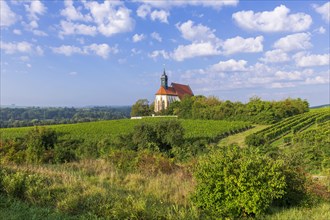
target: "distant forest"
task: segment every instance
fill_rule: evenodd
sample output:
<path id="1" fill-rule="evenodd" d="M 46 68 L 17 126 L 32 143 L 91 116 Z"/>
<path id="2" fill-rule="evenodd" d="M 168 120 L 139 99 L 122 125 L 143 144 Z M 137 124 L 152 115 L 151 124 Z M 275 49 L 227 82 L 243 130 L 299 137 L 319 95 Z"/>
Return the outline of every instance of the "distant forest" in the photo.
<path id="1" fill-rule="evenodd" d="M 96 121 L 99 120 L 110 120 L 115 119 L 130 118 L 131 107 L 127 106 L 123 107 L 91 107 L 85 108 L 51 107 L 36 107 L 14 108 L 5 107 L 0 109 L 0 127 L 2 128 L 17 127 L 39 125 L 62 124 Z"/>

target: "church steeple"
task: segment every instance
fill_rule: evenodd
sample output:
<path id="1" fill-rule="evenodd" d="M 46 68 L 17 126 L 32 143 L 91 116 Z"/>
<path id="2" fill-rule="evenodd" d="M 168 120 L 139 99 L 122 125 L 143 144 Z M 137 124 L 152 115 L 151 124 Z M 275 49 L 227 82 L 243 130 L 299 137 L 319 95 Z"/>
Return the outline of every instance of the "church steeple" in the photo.
<path id="1" fill-rule="evenodd" d="M 161 77 L 161 86 L 165 88 L 166 90 L 168 87 L 168 78 L 165 71 L 165 66 L 164 69 L 163 73 Z"/>

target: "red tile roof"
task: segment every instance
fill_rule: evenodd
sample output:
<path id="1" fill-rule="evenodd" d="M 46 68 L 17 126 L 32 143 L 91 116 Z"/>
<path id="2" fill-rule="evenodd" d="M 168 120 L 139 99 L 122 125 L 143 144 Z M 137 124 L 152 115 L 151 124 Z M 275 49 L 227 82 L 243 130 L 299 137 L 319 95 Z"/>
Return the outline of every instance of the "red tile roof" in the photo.
<path id="1" fill-rule="evenodd" d="M 177 96 L 177 94 L 175 90 L 173 89 L 175 88 L 170 87 L 169 86 L 166 90 L 162 85 L 158 91 L 157 91 L 156 95 L 168 95 Z"/>
<path id="2" fill-rule="evenodd" d="M 176 83 L 173 83 L 171 84 L 174 89 L 179 97 L 181 99 L 182 99 L 184 95 L 194 96 L 192 95 L 194 95 L 189 85 L 185 85 Z"/>
<path id="3" fill-rule="evenodd" d="M 181 99 L 182 99 L 184 95 L 188 95 L 192 96 L 194 95 L 189 85 L 185 85 L 176 83 L 172 83 L 171 86 L 166 89 L 165 88 L 161 86 L 159 90 L 157 91 L 156 95 L 168 95 L 177 96 Z"/>

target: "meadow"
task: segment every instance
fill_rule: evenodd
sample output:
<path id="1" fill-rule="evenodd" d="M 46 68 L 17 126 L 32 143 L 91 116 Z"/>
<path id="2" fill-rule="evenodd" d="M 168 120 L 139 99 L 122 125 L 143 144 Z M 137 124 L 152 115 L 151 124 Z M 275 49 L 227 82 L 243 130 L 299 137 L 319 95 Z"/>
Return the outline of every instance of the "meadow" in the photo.
<path id="1" fill-rule="evenodd" d="M 208 158 L 221 158 L 223 154 L 217 149 L 236 145 L 243 146 L 242 151 L 229 152 L 227 156 L 235 158 L 233 153 L 245 156 L 232 161 L 225 158 L 224 170 L 241 167 L 237 177 L 229 176 L 227 181 L 231 180 L 245 187 L 250 187 L 249 180 L 243 175 L 250 170 L 257 175 L 265 175 L 261 166 L 256 165 L 261 161 L 265 161 L 282 173 L 278 166 L 283 166 L 283 171 L 290 174 L 288 180 L 301 182 L 287 182 L 281 189 L 290 183 L 302 186 L 303 195 L 299 200 L 294 206 L 284 205 L 277 206 L 275 201 L 269 203 L 269 209 L 256 215 L 243 212 L 235 217 L 224 215 L 220 218 L 235 219 L 330 219 L 330 167 L 328 163 L 330 157 L 327 149 L 329 145 L 329 108 L 315 110 L 288 118 L 272 125 L 253 125 L 249 122 L 212 120 L 168 119 L 150 118 L 139 120 L 125 120 L 102 121 L 86 123 L 44 126 L 45 130 L 40 130 L 30 127 L 1 129 L 0 162 L 0 218 L 17 219 L 24 217 L 31 219 L 212 219 L 219 218 L 207 212 L 195 203 L 194 196 L 200 183 L 196 175 L 196 171 L 206 173 L 210 179 L 214 178 L 213 169 L 210 165 Z M 48 160 L 33 162 L 22 160 L 17 161 L 9 159 L 18 155 L 28 156 L 31 143 L 43 144 L 32 139 L 38 139 L 39 133 L 30 132 L 55 131 L 61 141 L 55 144 L 55 149 L 49 149 L 42 152 L 47 158 L 61 148 L 66 146 L 71 153 L 80 150 L 72 145 L 64 145 L 61 140 L 84 140 L 75 144 L 89 143 L 92 148 L 85 156 L 77 157 L 73 160 L 59 162 Z M 160 135 L 149 128 L 157 129 L 165 125 L 158 122 L 169 122 L 176 126 L 182 126 L 184 139 L 181 148 L 177 146 L 168 147 L 168 138 L 175 138 L 175 127 L 172 135 L 152 142 L 149 136 L 138 137 L 141 128 L 145 134 Z M 123 139 L 137 139 L 150 147 L 138 148 L 112 147 L 113 143 L 125 144 L 112 141 L 121 137 Z M 251 136 L 266 139 L 262 146 L 251 145 Z M 205 149 L 185 157 L 188 153 L 202 147 Z M 163 143 L 165 148 L 154 149 L 154 145 Z M 200 171 L 201 161 L 205 161 L 206 169 Z M 259 186 L 266 190 L 269 185 L 261 182 Z M 92 157 L 93 151 L 104 152 Z M 294 164 L 293 168 L 286 165 L 290 163 Z M 250 153 L 244 149 L 253 149 Z M 296 157 L 301 154 L 308 157 Z M 304 175 L 303 179 L 294 179 Z M 286 191 L 290 194 L 296 191 Z"/>

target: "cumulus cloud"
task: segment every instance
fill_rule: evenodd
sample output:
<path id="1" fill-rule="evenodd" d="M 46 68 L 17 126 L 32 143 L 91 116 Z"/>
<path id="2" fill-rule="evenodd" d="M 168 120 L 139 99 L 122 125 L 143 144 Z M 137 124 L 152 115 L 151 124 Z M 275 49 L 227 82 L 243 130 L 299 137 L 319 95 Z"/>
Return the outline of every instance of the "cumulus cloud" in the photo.
<path id="1" fill-rule="evenodd" d="M 134 0 L 137 2 L 145 3 L 142 5 L 146 5 L 151 6 L 155 8 L 163 8 L 167 9 L 173 7 L 195 6 L 210 7 L 215 9 L 219 9 L 223 7 L 224 6 L 235 6 L 238 4 L 239 0 L 227 0 L 207 1 L 194 0 L 184 1 L 179 1 L 167 0 L 159 1 L 141 0 Z"/>
<path id="2" fill-rule="evenodd" d="M 60 14 L 65 17 L 66 17 L 67 20 L 74 21 L 91 21 L 92 19 L 90 15 L 90 14 L 83 15 L 80 10 L 80 8 L 75 8 L 72 0 L 65 0 L 64 2 L 65 8 L 61 10 Z"/>
<path id="3" fill-rule="evenodd" d="M 176 24 L 177 29 L 180 31 L 183 38 L 190 41 L 195 42 L 199 41 L 199 42 L 203 41 L 218 40 L 214 34 L 215 30 L 212 30 L 208 27 L 201 24 L 195 25 L 194 26 L 194 22 L 190 20 L 187 20 L 189 21 L 179 24 L 181 23 Z"/>
<path id="4" fill-rule="evenodd" d="M 17 35 L 21 35 L 22 34 L 21 30 L 17 29 L 15 29 L 14 28 L 13 33 Z"/>
<path id="5" fill-rule="evenodd" d="M 160 10 L 152 10 L 150 6 L 145 4 L 139 6 L 136 12 L 138 16 L 144 19 L 147 17 L 151 17 L 149 18 L 154 21 L 157 20 L 158 20 L 163 23 L 168 23 L 168 18 L 170 15 L 170 13 L 169 12 L 162 9 Z"/>
<path id="6" fill-rule="evenodd" d="M 8 27 L 14 24 L 17 20 L 17 15 L 11 10 L 6 1 L 0 1 L 0 27 Z"/>
<path id="7" fill-rule="evenodd" d="M 260 58 L 260 60 L 266 63 L 277 63 L 289 61 L 290 59 L 287 53 L 279 49 L 274 50 L 268 51 L 264 54 L 264 57 Z"/>
<path id="8" fill-rule="evenodd" d="M 316 84 L 326 84 L 330 83 L 329 77 L 319 76 L 315 76 L 317 77 L 312 77 L 308 78 L 305 80 L 305 84 L 309 85 Z"/>
<path id="9" fill-rule="evenodd" d="M 170 14 L 170 13 L 164 10 L 155 10 L 151 12 L 150 16 L 151 20 L 156 21 L 154 20 L 158 20 L 163 23 L 168 23 L 168 19 L 167 19 Z"/>
<path id="10" fill-rule="evenodd" d="M 224 41 L 222 46 L 224 55 L 228 55 L 236 53 L 253 53 L 262 52 L 263 50 L 263 43 L 262 45 L 263 40 L 263 36 L 259 36 L 255 38 L 247 38 L 245 39 L 239 36 L 236 36 L 238 37 L 228 39 Z"/>
<path id="11" fill-rule="evenodd" d="M 314 5 L 315 11 L 320 14 L 321 14 L 322 18 L 329 23 L 330 21 L 330 2 L 328 2 L 320 6 L 316 5 Z"/>
<path id="12" fill-rule="evenodd" d="M 151 35 L 152 38 L 160 42 L 162 42 L 162 38 L 159 33 L 155 32 L 154 31 Z"/>
<path id="13" fill-rule="evenodd" d="M 28 53 L 32 54 L 34 53 L 38 55 L 42 55 L 43 53 L 43 51 L 40 46 L 34 46 L 34 45 L 30 43 L 25 41 L 19 42 L 10 42 L 8 43 L 0 41 L 0 48 L 7 54 L 24 53 Z"/>
<path id="14" fill-rule="evenodd" d="M 47 9 L 42 2 L 38 0 L 35 0 L 30 2 L 30 5 L 26 4 L 25 7 L 26 10 L 29 14 L 30 19 L 33 20 L 39 20 L 38 16 L 40 15 L 44 15 L 47 10 Z"/>
<path id="15" fill-rule="evenodd" d="M 309 33 L 298 33 L 296 34 L 288 35 L 285 37 L 281 38 L 274 43 L 274 48 L 283 50 L 284 51 L 304 50 L 308 49 L 312 47 L 312 45 L 310 41 L 311 37 Z"/>
<path id="16" fill-rule="evenodd" d="M 234 13 L 232 17 L 237 24 L 241 27 L 248 30 L 267 32 L 278 32 L 285 31 L 296 32 L 303 31 L 308 29 L 312 23 L 312 19 L 310 15 L 304 13 L 300 13 L 290 14 L 290 9 L 283 5 L 277 7 L 272 11 L 256 12 L 250 11 L 242 11 Z"/>
<path id="17" fill-rule="evenodd" d="M 294 55 L 294 58 L 297 66 L 302 67 L 323 66 L 328 65 L 329 65 L 329 58 L 330 60 L 329 54 L 306 54 L 301 52 Z"/>
<path id="18" fill-rule="evenodd" d="M 108 37 L 115 34 L 132 31 L 134 26 L 134 20 L 130 16 L 131 11 L 125 7 L 123 3 L 119 1 L 105 1 L 101 3 L 94 1 L 93 2 L 87 1 L 83 1 L 83 5 L 77 8 L 74 5 L 72 1 L 65 1 L 65 9 L 61 10 L 61 15 L 66 18 L 60 22 L 60 29 L 59 36 L 62 37 L 65 35 L 72 35 L 76 34 L 94 36 L 98 33 Z M 86 13 L 82 13 L 81 7 L 85 9 Z"/>
<path id="19" fill-rule="evenodd" d="M 53 52 L 58 54 L 62 54 L 66 56 L 70 56 L 76 54 L 80 54 L 87 55 L 94 54 L 103 58 L 103 59 L 107 59 L 110 53 L 114 53 L 112 54 L 118 53 L 118 51 L 117 47 L 111 47 L 107 44 L 95 44 L 95 43 L 90 45 L 82 47 L 82 48 L 74 46 L 68 45 L 63 45 L 59 47 L 53 47 L 51 48 Z"/>
<path id="20" fill-rule="evenodd" d="M 164 50 L 156 50 L 152 52 L 153 53 L 148 54 L 148 56 L 154 59 L 157 59 L 159 57 L 163 57 L 165 59 L 169 59 L 169 54 Z"/>
<path id="21" fill-rule="evenodd" d="M 189 58 L 204 56 L 219 55 L 220 53 L 221 52 L 217 50 L 212 43 L 208 42 L 202 42 L 200 43 L 193 43 L 189 45 L 180 45 L 175 49 L 171 55 L 172 58 L 177 61 L 182 61 Z"/>
<path id="22" fill-rule="evenodd" d="M 69 45 L 63 45 L 59 47 L 55 47 L 51 48 L 53 52 L 58 54 L 62 54 L 66 56 L 70 56 L 74 54 L 83 54 L 84 52 L 81 48 Z"/>
<path id="23" fill-rule="evenodd" d="M 141 41 L 145 38 L 144 34 L 140 34 L 139 36 L 139 34 L 135 34 L 132 38 L 133 43 L 134 42 L 138 42 Z"/>
<path id="24" fill-rule="evenodd" d="M 231 59 L 226 61 L 221 61 L 218 63 L 213 65 L 209 68 L 211 71 L 222 72 L 231 72 L 235 71 L 237 72 L 242 71 L 246 71 L 247 69 L 246 64 L 247 66 L 247 61 L 243 60 L 235 61 L 237 60 Z"/>
<path id="25" fill-rule="evenodd" d="M 41 36 L 48 36 L 46 32 L 36 29 L 40 26 L 38 24 L 39 16 L 45 15 L 44 14 L 46 13 L 47 9 L 43 3 L 41 1 L 37 0 L 35 1 L 31 1 L 30 4 L 25 4 L 25 9 L 28 15 L 30 22 L 26 23 L 27 22 L 23 22 L 23 26 L 24 26 L 26 30 L 31 31 L 34 35 Z"/>
<path id="26" fill-rule="evenodd" d="M 74 23 L 70 21 L 67 21 L 63 20 L 60 22 L 61 30 L 59 33 L 60 37 L 63 38 L 63 36 L 67 35 L 71 35 L 75 34 L 82 35 L 95 36 L 97 33 L 97 29 L 95 26 L 82 24 Z"/>

